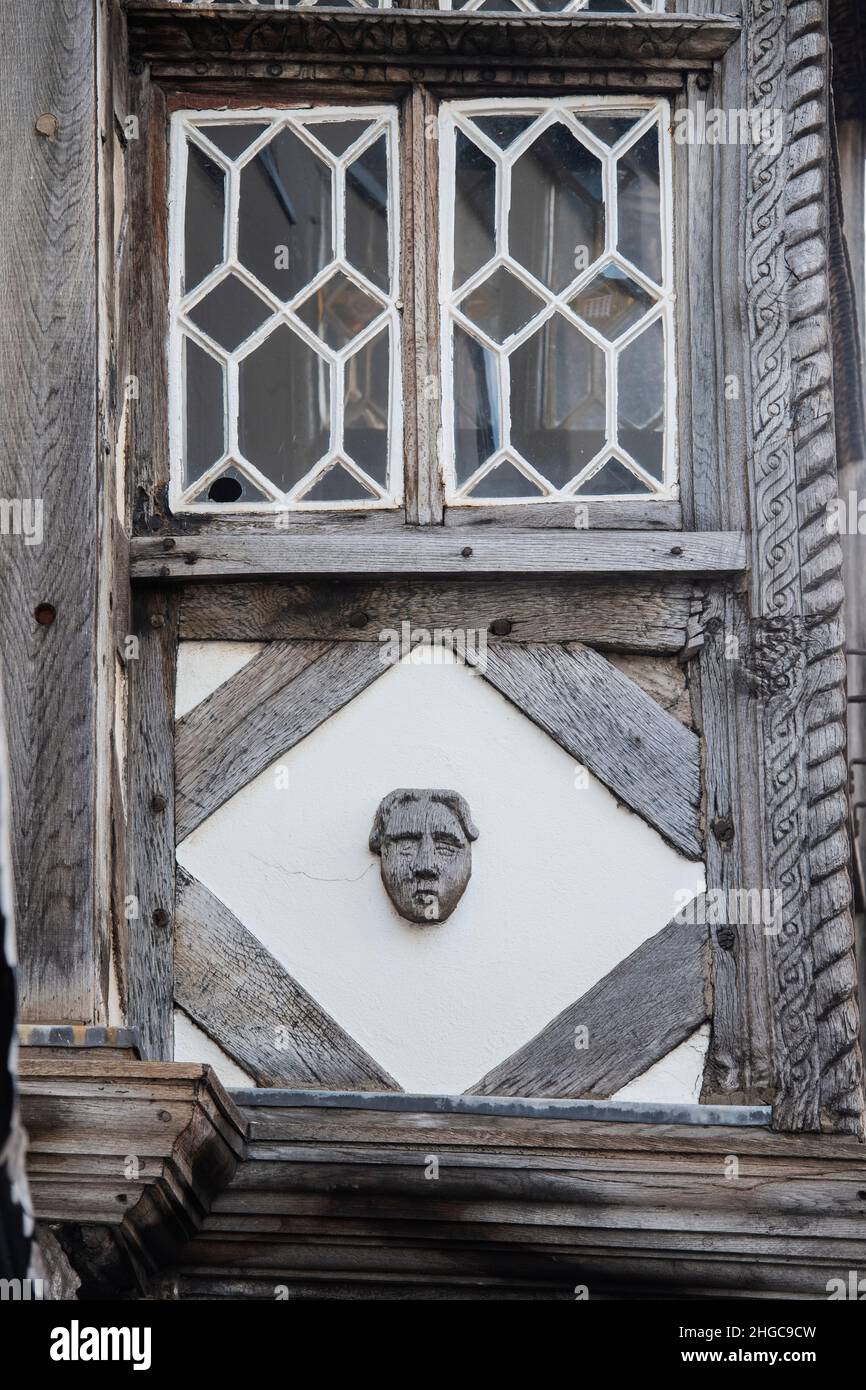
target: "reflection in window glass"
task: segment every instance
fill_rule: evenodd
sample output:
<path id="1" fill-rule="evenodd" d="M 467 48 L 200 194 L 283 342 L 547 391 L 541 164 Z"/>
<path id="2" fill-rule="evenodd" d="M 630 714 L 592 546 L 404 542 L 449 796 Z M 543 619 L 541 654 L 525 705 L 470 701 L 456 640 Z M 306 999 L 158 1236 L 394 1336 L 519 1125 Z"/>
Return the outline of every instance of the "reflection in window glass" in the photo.
<path id="1" fill-rule="evenodd" d="M 657 99 L 582 98 L 447 102 L 440 118 L 440 180 L 442 243 L 440 261 L 443 355 L 443 428 L 448 499 L 452 504 L 594 496 L 671 496 L 675 481 L 670 379 L 665 364 L 672 361 L 673 311 L 670 247 L 666 241 L 668 105 Z"/>
<path id="2" fill-rule="evenodd" d="M 392 108 L 319 108 L 286 112 L 180 113 L 174 117 L 172 172 L 178 233 L 172 244 L 172 508 L 234 510 L 396 505 L 401 491 L 402 460 L 399 424 L 399 350 L 396 110 Z"/>

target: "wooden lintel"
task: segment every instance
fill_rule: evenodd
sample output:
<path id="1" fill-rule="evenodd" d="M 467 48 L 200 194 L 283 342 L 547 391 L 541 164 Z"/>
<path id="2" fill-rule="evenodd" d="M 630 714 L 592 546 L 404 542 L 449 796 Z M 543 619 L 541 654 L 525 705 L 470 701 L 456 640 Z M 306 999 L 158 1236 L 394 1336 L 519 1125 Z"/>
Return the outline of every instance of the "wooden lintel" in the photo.
<path id="1" fill-rule="evenodd" d="M 567 533 L 501 527 L 469 536 L 445 527 L 413 528 L 394 534 L 347 535 L 337 526 L 329 533 L 287 536 L 275 528 L 247 534 L 188 538 L 137 537 L 131 541 L 131 571 L 133 579 L 249 578 L 283 574 L 522 574 L 740 574 L 746 570 L 746 543 L 743 534 L 732 532 L 664 532 L 655 533 L 574 531 Z"/>

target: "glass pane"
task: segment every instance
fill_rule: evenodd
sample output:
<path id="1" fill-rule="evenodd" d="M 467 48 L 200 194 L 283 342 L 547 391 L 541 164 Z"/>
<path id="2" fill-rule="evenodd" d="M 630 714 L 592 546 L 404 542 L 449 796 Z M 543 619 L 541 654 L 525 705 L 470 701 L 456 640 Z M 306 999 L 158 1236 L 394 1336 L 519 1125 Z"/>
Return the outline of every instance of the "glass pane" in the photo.
<path id="1" fill-rule="evenodd" d="M 575 496 L 600 496 L 645 495 L 651 490 L 618 460 L 611 458 L 583 484 L 575 490 Z"/>
<path id="2" fill-rule="evenodd" d="M 602 115 L 588 115 L 581 112 L 577 113 L 580 123 L 599 139 L 611 146 L 619 140 L 631 129 L 644 113 L 637 111 L 631 114 L 614 116 Z"/>
<path id="3" fill-rule="evenodd" d="M 222 365 L 187 337 L 184 342 L 185 414 L 184 467 L 183 484 L 185 488 L 221 457 L 225 450 L 224 433 L 224 382 Z"/>
<path id="4" fill-rule="evenodd" d="M 454 391 L 455 459 L 458 482 L 465 482 L 478 467 L 500 446 L 500 403 L 496 356 L 456 325 L 454 331 Z"/>
<path id="5" fill-rule="evenodd" d="M 599 453 L 605 442 L 605 410 L 606 382 L 604 353 L 557 313 L 510 355 L 512 442 L 525 458 L 559 488 L 566 484 Z"/>
<path id="6" fill-rule="evenodd" d="M 346 501 L 370 501 L 374 494 L 343 467 L 338 464 L 328 468 L 302 497 L 303 502 Z"/>
<path id="7" fill-rule="evenodd" d="M 662 255 L 660 205 L 658 128 L 654 126 L 618 158 L 617 170 L 619 251 L 655 281 L 660 283 L 662 276 Z"/>
<path id="8" fill-rule="evenodd" d="M 663 477 L 664 442 L 664 332 L 662 322 L 658 319 L 621 353 L 619 360 L 618 393 L 619 439 L 622 448 L 660 482 Z"/>
<path id="9" fill-rule="evenodd" d="M 202 128 L 202 133 L 230 159 L 234 159 L 245 151 L 266 128 L 264 123 L 241 123 L 243 124 L 207 125 Z"/>
<path id="10" fill-rule="evenodd" d="M 371 121 L 355 120 L 346 121 L 326 121 L 310 123 L 307 128 L 331 153 L 338 157 L 342 156 L 351 145 L 366 131 L 370 128 Z"/>
<path id="11" fill-rule="evenodd" d="M 603 251 L 605 219 L 601 162 L 559 122 L 545 130 L 515 162 L 512 172 L 511 210 L 509 220 L 509 246 L 512 256 L 555 292 L 560 292 Z"/>
<path id="12" fill-rule="evenodd" d="M 224 171 L 195 145 L 189 142 L 185 216 L 184 287 L 187 293 L 197 286 L 223 259 L 224 243 L 225 182 Z"/>
<path id="13" fill-rule="evenodd" d="M 505 149 L 537 119 L 537 115 L 515 115 L 502 113 L 493 115 L 473 117 L 473 122 L 486 136 L 502 148 Z"/>
<path id="14" fill-rule="evenodd" d="M 331 218 L 331 170 L 292 130 L 282 130 L 241 170 L 238 251 L 240 261 L 268 288 L 283 301 L 293 298 L 333 257 Z"/>
<path id="15" fill-rule="evenodd" d="M 591 326 L 610 340 L 618 338 L 642 318 L 655 302 L 650 295 L 639 286 L 619 266 L 611 265 L 592 279 L 569 303 L 570 307 Z"/>
<path id="16" fill-rule="evenodd" d="M 348 260 L 360 270 L 375 284 L 386 290 L 389 286 L 388 222 L 388 178 L 386 136 L 382 136 L 347 168 L 345 189 L 346 221 L 346 255 Z"/>
<path id="17" fill-rule="evenodd" d="M 382 312 L 382 305 L 338 271 L 297 308 L 298 317 L 334 350 L 340 350 L 350 342 Z"/>
<path id="18" fill-rule="evenodd" d="M 386 484 L 389 404 L 389 344 L 387 330 L 365 345 L 345 363 L 344 448 L 349 457 L 384 488 Z"/>
<path id="19" fill-rule="evenodd" d="M 234 274 L 230 274 L 205 296 L 201 301 L 187 312 L 190 320 L 217 343 L 228 351 L 233 351 L 270 317 L 272 310 Z"/>
<path id="20" fill-rule="evenodd" d="M 495 211 L 496 171 L 493 162 L 459 130 L 456 136 L 456 152 L 454 230 L 454 287 L 460 285 L 493 256 L 495 249 Z"/>
<path id="21" fill-rule="evenodd" d="M 285 491 L 294 486 L 327 451 L 330 437 L 330 367 L 320 356 L 285 325 L 281 325 L 253 352 L 241 362 L 239 369 L 239 440 L 242 453 L 267 477 Z"/>
<path id="22" fill-rule="evenodd" d="M 465 298 L 460 306 L 465 315 L 495 341 L 502 342 L 527 324 L 544 306 L 544 302 L 512 273 L 501 266 Z"/>
<path id="23" fill-rule="evenodd" d="M 543 490 L 533 481 L 527 477 L 510 462 L 506 460 L 492 469 L 470 490 L 469 495 L 476 499 L 480 498 L 503 499 L 537 497 L 543 494 Z"/>

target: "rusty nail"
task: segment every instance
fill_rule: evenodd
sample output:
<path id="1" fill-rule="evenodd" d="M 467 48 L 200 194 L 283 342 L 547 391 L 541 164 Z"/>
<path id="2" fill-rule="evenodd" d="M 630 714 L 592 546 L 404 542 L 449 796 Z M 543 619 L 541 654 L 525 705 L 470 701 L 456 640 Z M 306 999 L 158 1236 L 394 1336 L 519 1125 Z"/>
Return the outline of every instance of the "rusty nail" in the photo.
<path id="1" fill-rule="evenodd" d="M 674 556 L 681 556 L 683 553 L 683 549 L 680 545 L 676 545 L 671 547 L 670 554 Z"/>
<path id="2" fill-rule="evenodd" d="M 508 636 L 512 630 L 512 622 L 507 619 L 497 619 L 492 622 L 490 626 L 490 631 L 492 635 L 499 636 Z"/>

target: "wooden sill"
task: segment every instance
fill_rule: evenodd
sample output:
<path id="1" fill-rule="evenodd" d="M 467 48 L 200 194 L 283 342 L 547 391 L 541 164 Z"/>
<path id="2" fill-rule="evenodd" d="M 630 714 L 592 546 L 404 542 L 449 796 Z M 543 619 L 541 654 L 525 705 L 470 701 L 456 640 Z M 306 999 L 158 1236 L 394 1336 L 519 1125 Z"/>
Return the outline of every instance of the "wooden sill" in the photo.
<path id="1" fill-rule="evenodd" d="M 336 522 L 332 531 L 317 534 L 281 533 L 275 529 L 181 537 L 138 537 L 131 540 L 130 561 L 132 579 L 249 578 L 268 575 L 442 574 L 467 576 L 490 574 L 598 574 L 739 575 L 747 569 L 745 536 L 732 532 L 661 532 L 585 531 L 557 532 L 492 526 L 468 537 L 460 528 L 407 528 L 392 533 L 345 534 Z"/>

